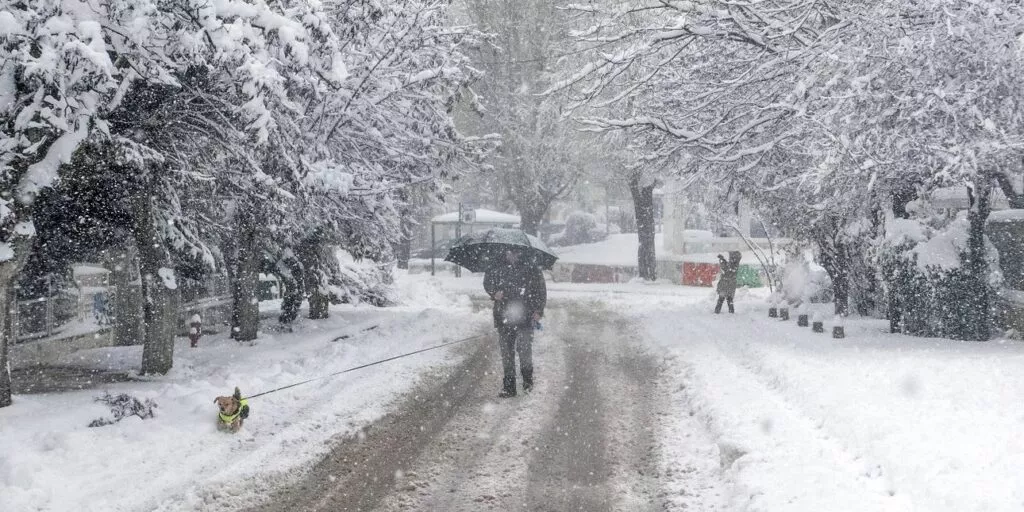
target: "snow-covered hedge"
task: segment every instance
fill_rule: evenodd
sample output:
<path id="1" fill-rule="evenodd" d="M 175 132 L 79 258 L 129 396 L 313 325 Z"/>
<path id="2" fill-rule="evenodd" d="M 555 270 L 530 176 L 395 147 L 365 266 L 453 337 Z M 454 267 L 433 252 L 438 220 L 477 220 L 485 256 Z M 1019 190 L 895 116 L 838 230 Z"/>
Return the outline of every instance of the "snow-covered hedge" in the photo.
<path id="1" fill-rule="evenodd" d="M 902 332 L 915 335 L 968 339 L 978 301 L 986 297 L 995 297 L 1001 282 L 997 250 L 986 242 L 988 279 L 981 289 L 966 267 L 967 260 L 968 220 L 960 218 L 941 229 L 933 229 L 915 220 L 895 220 L 879 253 L 879 263 L 891 317 L 895 316 Z"/>

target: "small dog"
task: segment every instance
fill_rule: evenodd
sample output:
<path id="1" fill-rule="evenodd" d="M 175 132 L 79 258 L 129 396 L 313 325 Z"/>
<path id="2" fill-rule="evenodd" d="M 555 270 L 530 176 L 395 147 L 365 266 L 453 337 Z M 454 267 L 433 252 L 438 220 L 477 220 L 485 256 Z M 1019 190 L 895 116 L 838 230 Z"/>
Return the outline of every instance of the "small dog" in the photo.
<path id="1" fill-rule="evenodd" d="M 247 400 L 243 399 L 239 389 L 236 387 L 232 396 L 221 396 L 216 398 L 214 403 L 218 406 L 219 410 L 217 426 L 219 430 L 235 433 L 241 428 L 244 421 L 249 415 L 250 410 L 248 405 Z"/>

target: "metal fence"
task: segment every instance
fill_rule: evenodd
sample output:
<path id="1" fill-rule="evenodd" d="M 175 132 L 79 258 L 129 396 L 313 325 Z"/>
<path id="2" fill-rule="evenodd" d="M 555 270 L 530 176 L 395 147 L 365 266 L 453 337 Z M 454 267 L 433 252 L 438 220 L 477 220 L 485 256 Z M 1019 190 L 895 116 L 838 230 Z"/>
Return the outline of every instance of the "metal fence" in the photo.
<path id="1" fill-rule="evenodd" d="M 107 304 L 116 289 L 109 287 L 90 287 L 86 293 L 78 289 L 61 290 L 48 296 L 16 302 L 12 320 L 15 342 L 21 342 L 54 336 L 63 332 L 73 326 L 79 326 L 83 329 L 108 325 L 111 321 Z"/>
<path id="2" fill-rule="evenodd" d="M 66 334 L 83 334 L 102 329 L 114 323 L 114 303 L 116 299 L 117 287 L 104 280 L 65 289 L 49 285 L 46 296 L 16 302 L 12 312 L 13 338 L 17 344 Z M 211 276 L 201 281 L 181 286 L 180 316 L 187 319 L 192 313 L 209 310 L 230 301 L 231 297 L 230 286 L 226 276 Z"/>

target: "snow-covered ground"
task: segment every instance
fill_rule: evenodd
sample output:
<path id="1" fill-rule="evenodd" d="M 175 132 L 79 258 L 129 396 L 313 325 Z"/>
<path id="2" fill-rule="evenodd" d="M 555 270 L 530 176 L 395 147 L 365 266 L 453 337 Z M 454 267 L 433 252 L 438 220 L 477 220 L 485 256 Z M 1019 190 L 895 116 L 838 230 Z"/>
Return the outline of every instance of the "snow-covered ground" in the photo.
<path id="1" fill-rule="evenodd" d="M 694 491 L 693 473 L 721 479 L 729 510 L 778 512 L 907 511 L 1015 511 L 1024 509 L 1024 408 L 1024 344 L 1008 340 L 974 343 L 888 334 L 884 321 L 849 320 L 843 341 L 766 316 L 766 291 L 739 291 L 736 315 L 713 315 L 713 290 L 662 284 L 548 284 L 552 301 L 595 302 L 628 316 L 638 328 L 633 341 L 662 358 L 664 391 L 672 396 L 673 414 L 659 419 L 661 484 L 667 501 L 684 505 Z M 452 351 L 431 352 L 252 400 L 253 416 L 238 436 L 215 432 L 213 397 L 229 393 L 235 384 L 248 394 L 487 329 L 490 314 L 474 310 L 468 296 L 482 296 L 480 276 L 433 278 L 422 274 L 402 276 L 403 294 L 418 298 L 415 304 L 389 309 L 339 308 L 328 322 L 303 322 L 296 333 L 266 334 L 252 347 L 222 339 L 205 339 L 196 351 L 179 344 L 175 370 L 165 378 L 109 386 L 109 390 L 155 399 L 160 406 L 155 420 L 128 419 L 110 427 L 86 428 L 86 423 L 107 413 L 91 401 L 98 391 L 18 396 L 15 406 L 0 410 L 0 510 L 185 510 L 229 508 L 287 478 L 326 450 L 333 435 L 353 433 L 382 414 L 391 400 L 427 369 L 454 362 Z M 137 347 L 80 352 L 78 356 L 103 367 L 122 368 L 138 362 Z M 693 451 L 693 439 L 708 439 L 710 449 Z M 350 340 L 329 341 L 348 332 Z"/>
<path id="2" fill-rule="evenodd" d="M 762 300 L 740 300 L 737 315 L 712 315 L 710 302 L 700 301 L 688 307 L 659 309 L 642 300 L 624 306 L 644 318 L 652 350 L 663 352 L 669 366 L 675 368 L 679 413 L 699 416 L 718 444 L 724 475 L 732 482 L 731 510 L 782 511 L 1018 511 L 1024 509 L 1024 437 L 1024 410 L 1020 405 L 1024 390 L 1024 344 L 1007 340 L 979 343 L 889 335 L 886 322 L 866 320 L 847 322 L 847 339 L 840 340 L 767 317 Z"/>
<path id="3" fill-rule="evenodd" d="M 469 300 L 445 297 L 429 281 L 401 281 L 401 288 L 408 305 L 394 308 L 334 307 L 331 319 L 320 321 L 301 320 L 293 333 L 271 332 L 272 322 L 254 344 L 240 344 L 222 337 L 203 337 L 198 349 L 189 349 L 185 338 L 177 342 L 175 368 L 166 376 L 141 382 L 114 384 L 99 389 L 55 394 L 16 395 L 14 405 L 0 411 L 0 510 L 94 511 L 230 509 L 245 506 L 248 497 L 280 482 L 327 450 L 331 437 L 351 434 L 381 416 L 392 399 L 415 385 L 420 375 L 432 368 L 454 363 L 452 349 L 432 351 L 252 399 L 252 414 L 238 435 L 217 432 L 215 396 L 230 394 L 236 385 L 248 395 L 481 332 L 489 323 L 489 314 L 473 313 Z M 110 415 L 110 410 L 92 400 L 104 391 L 130 394 L 157 402 L 156 417 L 145 421 L 132 416 L 112 426 L 86 428 L 92 420 Z M 120 347 L 81 351 L 71 355 L 75 364 L 108 369 L 136 369 L 141 358 L 141 347 Z M 346 333 L 350 338 L 331 341 Z"/>

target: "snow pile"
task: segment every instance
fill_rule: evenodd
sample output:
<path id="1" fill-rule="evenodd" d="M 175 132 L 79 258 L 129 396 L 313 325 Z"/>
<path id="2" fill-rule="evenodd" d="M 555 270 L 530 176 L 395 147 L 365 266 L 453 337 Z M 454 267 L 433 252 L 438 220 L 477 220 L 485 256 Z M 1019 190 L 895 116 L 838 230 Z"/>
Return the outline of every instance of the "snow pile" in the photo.
<path id="1" fill-rule="evenodd" d="M 483 274 L 477 276 L 458 279 L 448 278 L 426 274 L 411 274 L 403 270 L 396 270 L 396 281 L 402 298 L 401 302 L 403 306 L 412 307 L 451 308 L 472 308 L 470 296 L 474 291 L 483 294 L 482 278 Z M 452 283 L 460 285 L 454 287 Z"/>
<path id="2" fill-rule="evenodd" d="M 217 432 L 214 397 L 230 393 L 236 386 L 249 395 L 474 334 L 489 327 L 489 316 L 464 307 L 453 307 L 451 300 L 439 304 L 443 309 L 417 307 L 385 308 L 346 306 L 332 308 L 331 318 L 319 321 L 297 320 L 293 333 L 263 332 L 253 345 L 241 345 L 222 336 L 202 338 L 198 349 L 189 349 L 187 339 L 178 340 L 174 368 L 165 376 L 106 386 L 101 389 L 45 395 L 17 395 L 13 406 L 0 411 L 0 510 L 69 510 L 92 511 L 143 510 L 231 510 L 253 505 L 254 496 L 295 476 L 293 471 L 327 451 L 332 437 L 348 435 L 383 415 L 396 394 L 409 390 L 426 369 L 454 362 L 450 349 L 431 351 L 252 399 L 252 414 L 237 435 Z M 111 412 L 93 400 L 104 393 L 129 393 L 144 403 L 150 399 L 160 405 L 151 420 L 127 415 L 119 422 L 100 428 L 87 428 L 88 422 Z M 85 350 L 69 355 L 64 363 L 105 369 L 132 370 L 141 359 L 141 346 Z"/>

